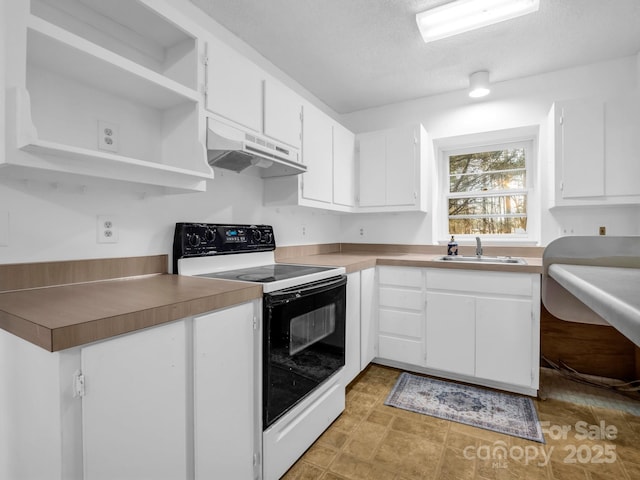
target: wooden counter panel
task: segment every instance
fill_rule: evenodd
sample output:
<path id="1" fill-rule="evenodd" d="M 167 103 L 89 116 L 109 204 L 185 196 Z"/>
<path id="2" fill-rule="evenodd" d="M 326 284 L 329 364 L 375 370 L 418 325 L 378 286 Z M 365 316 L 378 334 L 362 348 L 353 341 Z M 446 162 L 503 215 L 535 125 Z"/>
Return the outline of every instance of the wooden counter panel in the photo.
<path id="1" fill-rule="evenodd" d="M 150 256 L 79 260 L 35 263 L 10 264 L 0 265 L 0 292 L 59 285 L 106 280 L 119 278 L 168 272 L 168 255 L 163 255 Z"/>
<path id="2" fill-rule="evenodd" d="M 0 293 L 0 327 L 45 349 L 55 351 L 80 345 L 136 330 L 230 306 L 262 297 L 262 287 L 256 284 L 171 275 L 166 274 L 134 278 Z"/>

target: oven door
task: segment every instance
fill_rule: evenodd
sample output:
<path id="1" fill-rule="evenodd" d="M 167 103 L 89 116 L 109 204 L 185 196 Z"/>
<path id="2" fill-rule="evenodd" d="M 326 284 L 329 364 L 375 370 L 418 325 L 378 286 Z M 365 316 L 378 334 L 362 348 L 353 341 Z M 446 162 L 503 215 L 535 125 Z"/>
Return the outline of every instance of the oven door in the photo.
<path id="1" fill-rule="evenodd" d="M 345 363 L 345 320 L 346 276 L 341 276 L 265 294 L 263 305 L 264 310 L 263 421 L 263 428 L 265 429 L 303 398 L 340 369 Z"/>

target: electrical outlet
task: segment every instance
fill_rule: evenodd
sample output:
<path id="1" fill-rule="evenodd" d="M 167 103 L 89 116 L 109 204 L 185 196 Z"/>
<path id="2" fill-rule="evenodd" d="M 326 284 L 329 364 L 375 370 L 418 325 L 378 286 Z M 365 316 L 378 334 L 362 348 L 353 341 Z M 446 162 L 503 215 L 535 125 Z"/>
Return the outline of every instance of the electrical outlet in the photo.
<path id="1" fill-rule="evenodd" d="M 302 226 L 302 235 L 305 236 L 306 236 L 306 226 Z"/>
<path id="2" fill-rule="evenodd" d="M 606 235 L 606 227 L 604 226 L 600 226 L 599 229 L 599 235 L 604 236 Z"/>
<path id="3" fill-rule="evenodd" d="M 116 152 L 119 150 L 119 133 L 117 124 L 108 121 L 98 120 L 98 149 Z"/>
<path id="4" fill-rule="evenodd" d="M 113 215 L 97 215 L 97 243 L 117 243 L 119 235 L 117 222 Z"/>
<path id="5" fill-rule="evenodd" d="M 364 236 L 364 229 L 362 226 L 359 230 L 359 234 L 360 236 Z"/>

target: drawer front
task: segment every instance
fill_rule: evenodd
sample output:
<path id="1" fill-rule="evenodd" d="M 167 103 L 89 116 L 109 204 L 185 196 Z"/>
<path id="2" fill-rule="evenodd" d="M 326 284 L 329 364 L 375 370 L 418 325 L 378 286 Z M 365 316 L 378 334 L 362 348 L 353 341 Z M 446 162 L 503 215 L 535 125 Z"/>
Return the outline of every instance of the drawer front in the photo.
<path id="1" fill-rule="evenodd" d="M 422 288 L 423 284 L 423 269 L 408 267 L 388 267 L 384 266 L 379 268 L 379 285 L 393 285 L 411 287 Z"/>
<path id="2" fill-rule="evenodd" d="M 403 339 L 381 335 L 379 337 L 379 357 L 384 359 L 397 361 L 419 366 L 424 366 L 424 351 L 423 342 Z"/>
<path id="3" fill-rule="evenodd" d="M 422 311 L 424 306 L 423 295 L 422 291 L 408 290 L 398 288 L 380 287 L 379 292 L 379 307 L 393 307 L 403 309 L 408 309 Z"/>
<path id="4" fill-rule="evenodd" d="M 419 339 L 423 337 L 424 316 L 420 313 L 381 309 L 379 313 L 379 330 L 381 334 L 388 334 L 412 337 Z"/>
<path id="5" fill-rule="evenodd" d="M 427 271 L 426 280 L 427 289 L 432 290 L 443 290 L 460 291 L 493 294 L 528 296 L 532 295 L 532 275 L 525 273 L 515 273 L 487 271 L 459 270 L 431 269 Z"/>

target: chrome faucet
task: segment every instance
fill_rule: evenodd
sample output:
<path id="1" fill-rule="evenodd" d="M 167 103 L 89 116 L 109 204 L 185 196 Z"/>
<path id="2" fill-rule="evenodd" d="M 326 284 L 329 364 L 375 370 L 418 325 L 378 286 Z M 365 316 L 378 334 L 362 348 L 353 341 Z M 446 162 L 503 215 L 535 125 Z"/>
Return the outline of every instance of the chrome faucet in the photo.
<path id="1" fill-rule="evenodd" d="M 483 253 L 483 251 L 480 237 L 475 237 L 476 241 L 476 256 L 480 257 Z"/>

